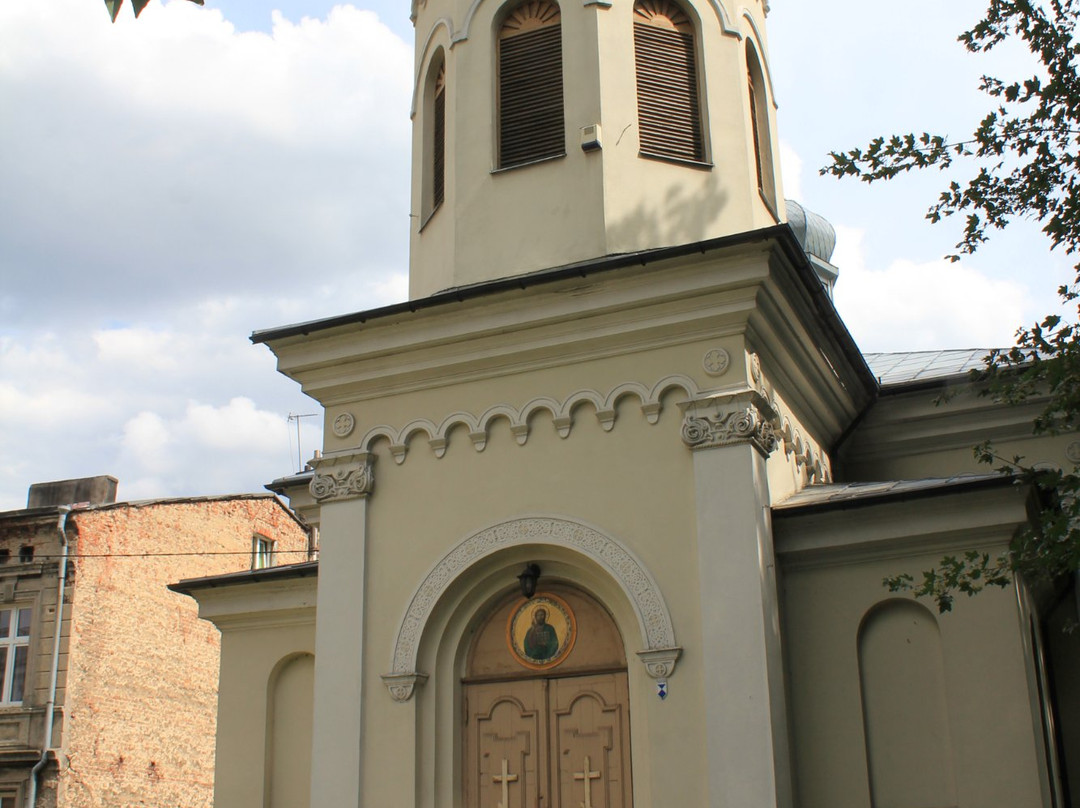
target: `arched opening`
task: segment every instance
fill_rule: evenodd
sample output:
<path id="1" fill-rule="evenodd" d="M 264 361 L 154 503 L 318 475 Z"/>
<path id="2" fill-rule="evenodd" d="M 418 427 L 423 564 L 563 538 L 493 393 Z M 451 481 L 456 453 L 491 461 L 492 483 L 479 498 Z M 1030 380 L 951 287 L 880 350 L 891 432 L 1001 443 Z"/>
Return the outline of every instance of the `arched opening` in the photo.
<path id="1" fill-rule="evenodd" d="M 550 0 L 528 0 L 512 7 L 503 19 L 497 34 L 498 68 L 498 168 L 507 168 L 565 154 L 561 33 L 561 13 L 558 4 Z"/>
<path id="2" fill-rule="evenodd" d="M 464 804 L 472 806 L 603 806 L 607 808 L 632 808 L 629 700 L 626 659 L 622 637 L 611 614 L 592 596 L 569 584 L 548 582 L 529 600 L 516 593 L 496 599 L 472 638 L 467 654 L 462 687 Z"/>
<path id="3" fill-rule="evenodd" d="M 701 116 L 695 28 L 687 12 L 673 0 L 638 0 L 634 6 L 634 33 L 640 152 L 644 156 L 699 162 L 706 160 Z"/>
<path id="4" fill-rule="evenodd" d="M 423 139 L 424 155 L 422 185 L 422 216 L 421 227 L 437 211 L 444 201 L 445 191 L 446 117 L 446 65 L 444 52 L 440 48 L 433 57 L 429 66 L 424 87 L 423 122 Z"/>
<path id="5" fill-rule="evenodd" d="M 773 215 L 777 215 L 776 188 L 771 135 L 770 129 L 765 81 L 755 46 L 748 40 L 746 44 L 746 51 L 750 122 L 753 143 L 757 185 L 760 193 Z"/>

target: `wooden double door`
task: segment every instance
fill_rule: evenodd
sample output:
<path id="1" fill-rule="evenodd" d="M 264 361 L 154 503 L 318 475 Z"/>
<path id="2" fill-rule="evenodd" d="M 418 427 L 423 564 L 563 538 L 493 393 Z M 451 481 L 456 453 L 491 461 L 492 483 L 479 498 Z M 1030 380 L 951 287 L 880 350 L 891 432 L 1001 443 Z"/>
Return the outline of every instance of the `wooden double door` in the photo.
<path id="1" fill-rule="evenodd" d="M 632 795 L 627 675 L 623 672 L 465 684 L 465 805 L 469 808 L 632 808 Z"/>

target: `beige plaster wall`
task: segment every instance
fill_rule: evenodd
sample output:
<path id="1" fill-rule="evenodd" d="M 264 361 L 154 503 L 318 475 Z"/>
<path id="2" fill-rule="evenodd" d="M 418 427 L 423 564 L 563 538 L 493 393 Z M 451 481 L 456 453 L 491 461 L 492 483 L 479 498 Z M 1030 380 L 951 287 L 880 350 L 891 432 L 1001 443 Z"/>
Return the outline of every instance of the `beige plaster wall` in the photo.
<path id="1" fill-rule="evenodd" d="M 1015 590 L 992 590 L 957 602 L 953 613 L 938 616 L 932 604 L 914 605 L 909 597 L 890 595 L 881 584 L 882 577 L 908 571 L 916 576 L 939 561 L 942 554 L 971 547 L 996 552 L 1004 547 L 1016 522 L 993 528 L 985 514 L 1001 515 L 1011 500 L 1014 520 L 1023 519 L 1022 500 L 1007 490 L 996 493 L 901 504 L 785 520 L 776 528 L 781 567 L 781 593 L 796 776 L 796 803 L 807 808 L 868 808 L 872 805 L 909 804 L 873 782 L 869 753 L 889 740 L 868 738 L 867 688 L 874 687 L 877 701 L 885 697 L 881 688 L 894 688 L 896 702 L 941 703 L 941 721 L 920 721 L 917 711 L 890 719 L 901 724 L 905 743 L 890 746 L 895 771 L 916 766 L 926 747 L 944 751 L 933 761 L 939 765 L 908 787 L 950 789 L 955 804 L 1008 808 L 1045 805 L 1041 739 L 1032 708 L 1028 641 L 1022 627 Z M 921 611 L 921 621 L 934 626 L 940 637 L 940 692 L 931 686 L 936 674 L 921 667 L 910 677 L 891 678 L 866 670 L 866 660 L 860 657 L 860 634 L 874 610 L 891 602 Z M 814 552 L 790 553 L 796 547 L 817 547 Z M 928 529 L 930 519 L 942 520 Z M 837 539 L 830 549 L 828 535 Z"/>
<path id="2" fill-rule="evenodd" d="M 415 589 L 441 556 L 470 534 L 501 520 L 528 514 L 556 515 L 593 525 L 629 546 L 656 578 L 678 627 L 678 638 L 691 646 L 697 627 L 697 591 L 694 564 L 693 490 L 687 451 L 678 438 L 679 417 L 669 412 L 654 427 L 628 413 L 617 432 L 607 433 L 586 421 L 565 441 L 543 428 L 523 447 L 499 434 L 480 455 L 469 445 L 453 445 L 442 460 L 420 457 L 400 467 L 381 466 L 378 488 L 369 505 L 368 563 L 374 572 L 367 583 L 369 603 L 379 604 L 377 615 L 366 623 L 364 737 L 380 741 L 365 744 L 362 771 L 396 772 L 413 754 L 409 715 L 413 709 L 422 710 L 439 694 L 443 680 L 459 675 L 454 668 L 429 671 L 436 677 L 417 692 L 418 705 L 395 703 L 379 685 L 379 675 L 388 671 L 399 619 Z M 676 777 L 646 754 L 650 725 L 684 759 L 701 759 L 699 705 L 703 689 L 700 660 L 688 656 L 671 682 L 672 695 L 658 708 L 653 683 L 632 654 L 642 648 L 640 631 L 624 604 L 610 603 L 626 641 L 630 659 L 631 721 L 641 741 L 635 756 L 635 785 L 647 805 L 650 786 L 676 800 L 691 800 L 705 773 L 699 765 L 694 776 Z M 585 561 L 539 548 L 508 551 L 503 558 L 505 585 L 514 585 L 513 575 L 530 559 L 574 581 Z M 444 707 L 427 716 L 434 724 L 435 748 L 455 749 L 458 736 L 455 711 Z M 363 777 L 363 793 L 367 804 L 389 804 L 395 796 L 395 777 Z M 439 771 L 440 781 L 458 776 L 452 767 Z M 664 714 L 653 721 L 650 712 Z"/>
<path id="3" fill-rule="evenodd" d="M 279 800 L 287 794 L 304 795 L 297 808 L 306 804 L 309 783 L 288 781 L 283 776 L 287 770 L 291 777 L 306 775 L 304 767 L 282 766 L 276 783 L 272 783 L 267 764 L 272 753 L 273 727 L 268 721 L 273 694 L 271 688 L 276 672 L 300 655 L 313 655 L 315 650 L 314 578 L 301 586 L 309 591 L 311 608 L 291 610 L 287 616 L 273 608 L 246 624 L 223 620 L 218 727 L 216 750 L 218 764 L 213 804 L 233 808 L 264 808 L 270 804 L 276 786 Z M 295 714 L 290 717 L 297 723 L 301 716 Z"/>

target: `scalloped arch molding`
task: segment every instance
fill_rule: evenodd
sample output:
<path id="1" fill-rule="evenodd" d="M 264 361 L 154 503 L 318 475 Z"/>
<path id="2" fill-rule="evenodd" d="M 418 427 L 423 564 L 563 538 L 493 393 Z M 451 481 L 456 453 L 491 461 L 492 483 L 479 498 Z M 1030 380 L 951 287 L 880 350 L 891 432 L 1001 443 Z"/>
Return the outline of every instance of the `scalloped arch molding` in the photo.
<path id="1" fill-rule="evenodd" d="M 477 532 L 458 544 L 432 568 L 414 595 L 399 628 L 393 654 L 391 673 L 384 677 L 395 699 L 404 700 L 411 696 L 412 687 L 400 688 L 401 679 L 423 680 L 427 676 L 416 671 L 420 644 L 427 624 L 438 602 L 455 581 L 478 562 L 500 551 L 522 545 L 545 545 L 565 548 L 589 558 L 609 574 L 625 594 L 637 618 L 644 650 L 637 653 L 653 678 L 664 679 L 672 673 L 680 650 L 676 645 L 670 614 L 658 586 L 641 561 L 624 545 L 597 529 L 581 523 L 559 518 L 528 517 L 506 521 Z"/>
<path id="2" fill-rule="evenodd" d="M 584 403 L 592 403 L 596 416 L 605 431 L 612 431 L 616 418 L 616 405 L 624 396 L 633 395 L 640 399 L 642 412 L 650 424 L 657 424 L 662 407 L 661 398 L 668 390 L 679 388 L 692 398 L 699 395 L 699 387 L 689 376 L 671 375 L 662 379 L 650 388 L 636 382 L 627 382 L 619 385 L 605 395 L 590 389 L 578 390 L 561 402 L 549 397 L 537 397 L 518 409 L 506 404 L 492 406 L 478 416 L 461 410 L 446 417 L 437 425 L 428 419 L 417 419 L 397 429 L 385 424 L 370 428 L 360 443 L 361 450 L 371 452 L 376 440 L 388 439 L 391 454 L 399 465 L 404 462 L 412 439 L 418 435 L 426 435 L 429 444 L 439 459 L 445 454 L 450 432 L 456 427 L 465 426 L 477 451 L 484 451 L 491 423 L 501 417 L 509 421 L 511 432 L 520 446 L 526 443 L 530 432 L 529 419 L 540 410 L 548 412 L 560 437 L 567 438 L 573 425 L 572 410 Z"/>

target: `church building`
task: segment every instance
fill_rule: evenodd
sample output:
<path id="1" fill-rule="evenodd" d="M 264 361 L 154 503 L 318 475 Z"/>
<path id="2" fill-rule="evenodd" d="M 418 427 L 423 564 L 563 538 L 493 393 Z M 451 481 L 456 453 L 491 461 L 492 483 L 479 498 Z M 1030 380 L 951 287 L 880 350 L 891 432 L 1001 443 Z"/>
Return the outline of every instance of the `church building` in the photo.
<path id="1" fill-rule="evenodd" d="M 940 616 L 931 605 L 887 592 L 882 577 L 930 568 L 945 554 L 1001 551 L 1029 518 L 1030 492 L 974 464 L 970 446 L 989 437 L 1003 453 L 1063 465 L 1080 458 L 1074 437 L 1031 437 L 1036 405 L 1007 408 L 977 394 L 966 374 L 981 351 L 863 356 L 832 304 L 834 231 L 822 218 L 783 198 L 766 34 L 767 0 L 416 0 L 410 301 L 255 333 L 285 373 L 325 407 L 325 443 L 306 472 L 273 484 L 320 532 L 319 562 L 180 582 L 223 633 L 215 803 L 223 808 L 900 808 L 1050 808 L 1080 798 L 1080 744 L 1076 716 L 1080 653 L 1052 628 L 1076 618 L 1076 588 L 990 590 Z"/>

